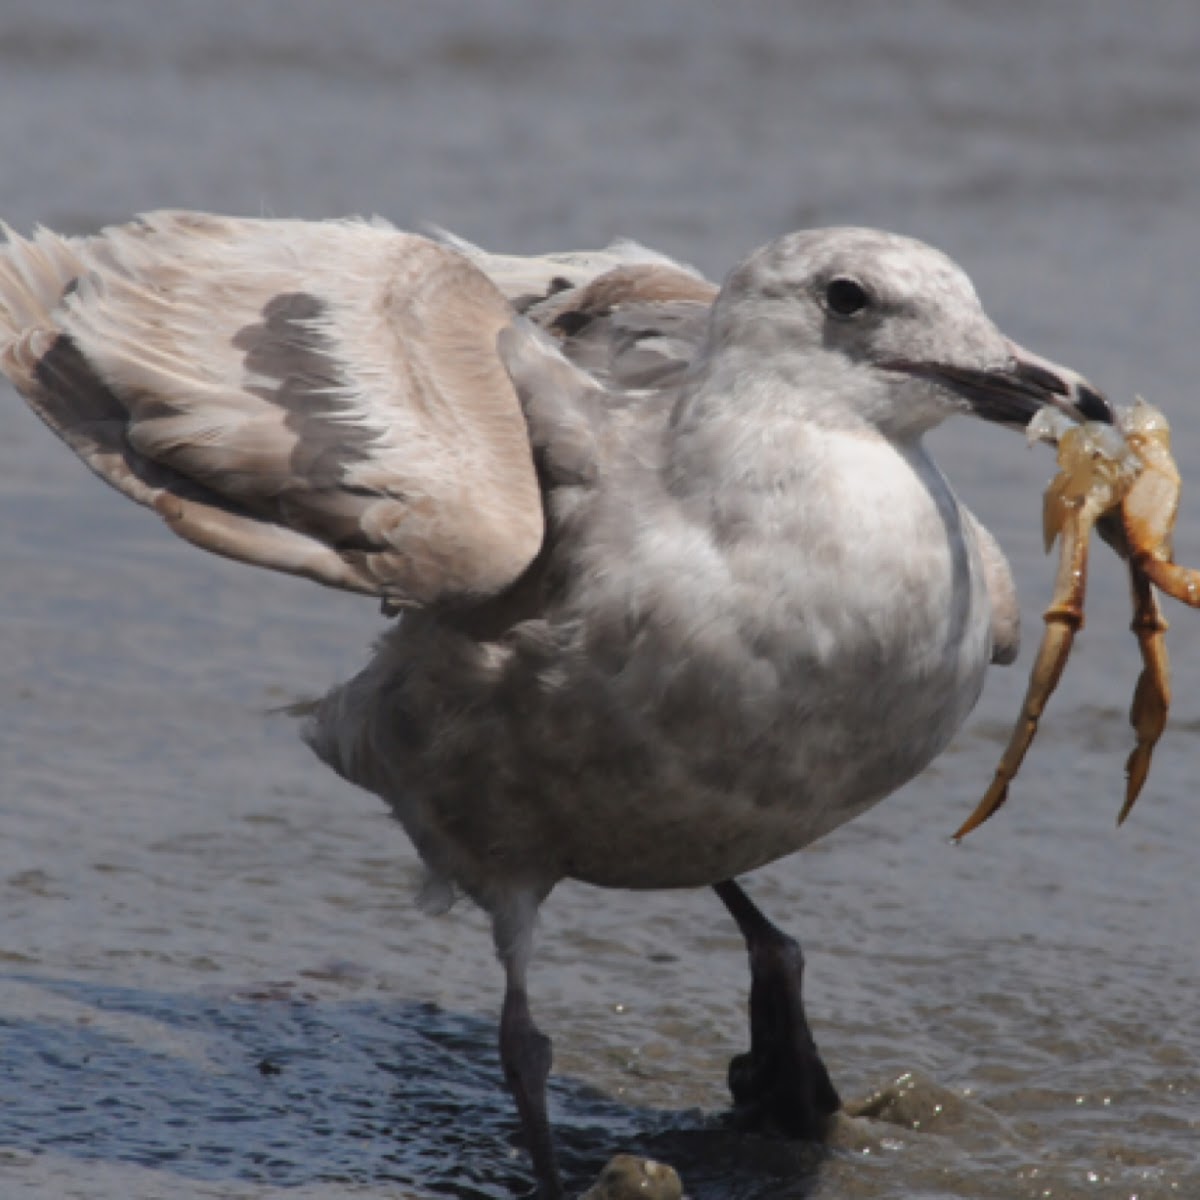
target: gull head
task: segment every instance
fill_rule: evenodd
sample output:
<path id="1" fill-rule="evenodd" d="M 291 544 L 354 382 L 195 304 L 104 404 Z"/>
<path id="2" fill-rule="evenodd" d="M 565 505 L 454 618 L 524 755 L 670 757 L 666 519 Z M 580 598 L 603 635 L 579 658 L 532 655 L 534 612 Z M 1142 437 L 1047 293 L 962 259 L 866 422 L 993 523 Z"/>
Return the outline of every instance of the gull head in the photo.
<path id="1" fill-rule="evenodd" d="M 809 407 L 811 418 L 832 424 L 866 422 L 893 436 L 919 436 L 952 413 L 966 411 L 991 421 L 1022 429 L 1048 403 L 1076 419 L 1113 421 L 1108 401 L 1079 374 L 1028 352 L 1004 336 L 985 313 L 968 276 L 948 256 L 914 239 L 872 229 L 844 227 L 790 233 L 760 248 L 730 273 L 713 308 L 706 355 L 712 368 L 781 376 L 789 394 Z"/>

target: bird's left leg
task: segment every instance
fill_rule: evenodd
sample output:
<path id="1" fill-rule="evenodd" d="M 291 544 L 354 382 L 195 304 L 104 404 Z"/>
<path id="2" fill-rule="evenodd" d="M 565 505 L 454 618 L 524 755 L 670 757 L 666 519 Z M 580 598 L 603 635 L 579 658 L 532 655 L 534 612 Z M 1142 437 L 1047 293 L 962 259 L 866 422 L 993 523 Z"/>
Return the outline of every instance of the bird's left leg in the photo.
<path id="1" fill-rule="evenodd" d="M 831 1116 L 840 1108 L 840 1100 L 816 1047 L 802 1003 L 803 956 L 799 944 L 769 921 L 735 881 L 729 880 L 713 886 L 746 939 L 752 977 L 750 1000 L 751 1050 L 734 1058 L 729 1067 L 729 1085 L 734 1101 L 734 1116 L 749 1127 L 763 1128 L 801 1139 L 819 1141 L 825 1138 Z"/>
<path id="2" fill-rule="evenodd" d="M 526 984 L 538 898 L 522 894 L 494 915 L 494 934 L 498 956 L 505 970 L 506 986 L 499 1031 L 499 1049 L 505 1079 L 517 1105 L 524 1140 L 531 1157 L 537 1182 L 536 1200 L 561 1200 L 563 1192 L 547 1109 L 546 1086 L 552 1062 L 551 1042 L 534 1024 L 529 1008 Z"/>

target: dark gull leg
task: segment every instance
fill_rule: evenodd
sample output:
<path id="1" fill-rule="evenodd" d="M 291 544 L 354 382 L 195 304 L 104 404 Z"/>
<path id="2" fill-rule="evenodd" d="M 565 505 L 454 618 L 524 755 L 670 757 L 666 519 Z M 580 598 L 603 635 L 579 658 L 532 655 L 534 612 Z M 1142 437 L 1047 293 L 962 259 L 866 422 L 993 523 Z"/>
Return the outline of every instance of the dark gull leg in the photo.
<path id="1" fill-rule="evenodd" d="M 506 974 L 506 986 L 499 1031 L 499 1052 L 506 1081 L 517 1105 L 524 1140 L 531 1157 L 537 1182 L 536 1200 L 562 1200 L 563 1193 L 548 1115 L 546 1087 L 552 1061 L 551 1041 L 534 1024 L 530 1013 L 525 982 L 531 944 L 535 906 L 518 904 L 511 913 L 496 917 L 495 928 L 497 949 Z"/>
<path id="2" fill-rule="evenodd" d="M 802 1004 L 803 956 L 798 942 L 774 926 L 732 879 L 713 886 L 738 925 L 747 943 L 752 977 L 750 997 L 751 1049 L 731 1061 L 728 1081 L 734 1101 L 734 1117 L 747 1127 L 772 1130 L 797 1139 L 823 1141 L 832 1114 L 840 1108 L 840 1100 L 817 1050 Z"/>

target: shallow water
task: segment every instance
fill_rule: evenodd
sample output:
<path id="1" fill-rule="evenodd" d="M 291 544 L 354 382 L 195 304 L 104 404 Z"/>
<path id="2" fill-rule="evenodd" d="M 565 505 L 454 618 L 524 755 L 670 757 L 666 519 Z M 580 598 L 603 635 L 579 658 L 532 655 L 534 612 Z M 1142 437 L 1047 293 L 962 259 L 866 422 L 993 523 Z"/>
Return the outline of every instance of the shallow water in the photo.
<path id="1" fill-rule="evenodd" d="M 1200 23 L 1192 4 L 1156 4 L 1153 22 L 1122 3 L 1009 4 L 1002 17 L 952 2 L 889 6 L 749 4 L 322 4 L 315 0 L 179 3 L 8 0 L 0 19 L 0 215 L 22 229 L 37 221 L 76 231 L 162 205 L 311 216 L 378 211 L 405 225 L 431 219 L 491 246 L 524 250 L 594 244 L 626 232 L 718 274 L 748 248 L 791 226 L 851 222 L 880 224 L 931 239 L 964 263 L 1005 331 L 1128 398 L 1136 389 L 1170 410 L 1185 478 L 1200 473 L 1200 413 L 1192 398 L 1200 284 L 1200 90 L 1195 79 Z M 6 390 L 0 394 L 0 1038 L 0 1194 L 54 1197 L 503 1197 L 526 1179 L 492 1046 L 500 980 L 479 914 L 422 919 L 411 906 L 415 859 L 378 804 L 317 768 L 275 707 L 354 671 L 381 623 L 369 603 L 198 555 L 88 476 Z M 1172 611 L 1177 704 L 1145 795 L 1125 830 L 1113 832 L 1129 738 L 1124 715 L 1137 670 L 1119 568 L 1098 553 L 1088 628 L 1006 811 L 960 848 L 946 841 L 990 777 L 1033 656 L 994 676 L 974 718 L 935 768 L 871 815 L 751 880 L 756 897 L 806 946 L 810 1010 L 830 1066 L 848 1098 L 914 1073 L 893 1119 L 868 1121 L 825 1159 L 720 1129 L 725 1060 L 743 1047 L 745 968 L 740 942 L 710 893 L 627 896 L 565 886 L 547 904 L 532 987 L 537 1014 L 557 1043 L 553 1102 L 571 1178 L 582 1186 L 616 1149 L 639 1149 L 675 1163 L 693 1197 L 1184 1197 L 1200 1195 L 1200 884 L 1197 880 L 1200 620 Z M 1053 574 L 1039 547 L 1039 496 L 1051 457 L 964 420 L 936 435 L 941 462 L 1014 559 L 1032 642 Z M 1179 558 L 1200 563 L 1200 491 L 1189 492 L 1180 521 Z"/>

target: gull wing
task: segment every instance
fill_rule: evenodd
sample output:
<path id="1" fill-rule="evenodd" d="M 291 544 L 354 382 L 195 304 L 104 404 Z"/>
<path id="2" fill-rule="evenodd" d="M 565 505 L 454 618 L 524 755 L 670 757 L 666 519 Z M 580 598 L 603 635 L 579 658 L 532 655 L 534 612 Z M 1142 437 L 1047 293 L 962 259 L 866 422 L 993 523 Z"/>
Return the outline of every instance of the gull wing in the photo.
<path id="1" fill-rule="evenodd" d="M 496 352 L 497 335 L 514 317 L 510 302 L 467 257 L 452 248 L 375 223 L 252 220 L 163 211 L 89 238 L 67 239 L 44 230 L 0 247 L 0 365 L 40 417 L 103 479 L 132 499 L 157 511 L 178 536 L 222 555 L 382 598 L 391 607 L 477 600 L 507 588 L 536 556 L 543 538 L 543 510 L 525 422 L 512 384 Z"/>
<path id="2" fill-rule="evenodd" d="M 1017 659 L 1020 646 L 1020 608 L 1016 587 L 1008 561 L 995 537 L 961 501 L 959 506 L 966 530 L 974 536 L 981 558 L 986 586 L 991 607 L 992 662 L 997 665 L 1009 665 Z"/>
<path id="3" fill-rule="evenodd" d="M 573 251 L 526 257 L 495 255 L 440 230 L 438 235 L 473 261 L 503 292 L 516 309 L 559 341 L 564 356 L 603 387 L 617 391 L 660 389 L 676 385 L 694 361 L 707 328 L 709 311 L 719 289 L 693 268 L 627 239 L 617 240 L 603 250 Z"/>

